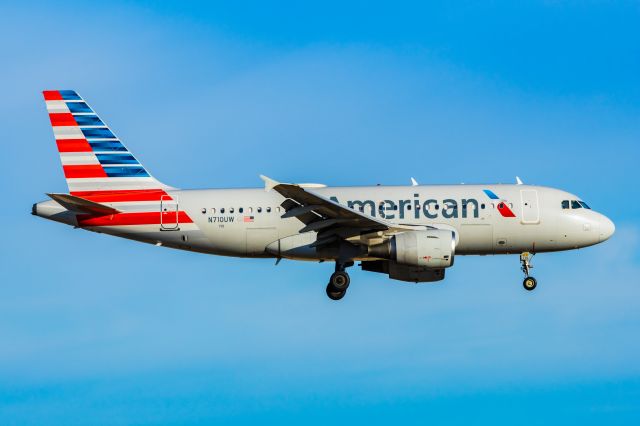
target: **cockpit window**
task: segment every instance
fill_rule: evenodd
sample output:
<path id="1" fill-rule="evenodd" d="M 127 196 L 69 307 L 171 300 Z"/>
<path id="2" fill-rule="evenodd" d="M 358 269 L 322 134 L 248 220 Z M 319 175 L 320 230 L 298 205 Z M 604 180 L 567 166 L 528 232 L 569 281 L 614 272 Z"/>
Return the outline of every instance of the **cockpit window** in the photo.
<path id="1" fill-rule="evenodd" d="M 569 200 L 563 200 L 562 203 L 562 209 L 569 209 L 570 207 Z"/>
<path id="2" fill-rule="evenodd" d="M 587 209 L 591 209 L 585 202 L 581 201 L 579 201 L 580 205 L 584 208 Z"/>
<path id="3" fill-rule="evenodd" d="M 574 209 L 578 209 L 582 208 L 581 204 L 576 200 L 571 200 L 571 208 Z"/>

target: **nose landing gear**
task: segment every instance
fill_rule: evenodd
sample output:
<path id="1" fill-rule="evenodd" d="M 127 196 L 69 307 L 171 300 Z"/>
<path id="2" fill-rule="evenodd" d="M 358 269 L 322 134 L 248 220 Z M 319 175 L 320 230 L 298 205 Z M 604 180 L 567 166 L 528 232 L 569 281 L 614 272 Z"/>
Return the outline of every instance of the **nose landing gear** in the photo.
<path id="1" fill-rule="evenodd" d="M 354 262 L 350 261 L 344 263 L 340 262 L 336 262 L 335 272 L 331 275 L 326 291 L 328 297 L 333 300 L 341 300 L 345 295 L 350 283 L 350 278 L 347 272 L 345 271 L 346 267 L 353 266 Z"/>
<path id="2" fill-rule="evenodd" d="M 537 285 L 537 280 L 533 277 L 529 275 L 530 270 L 534 266 L 530 263 L 533 256 L 530 252 L 524 252 L 520 254 L 521 269 L 525 275 L 523 282 L 523 286 L 527 291 L 531 291 L 535 289 Z"/>

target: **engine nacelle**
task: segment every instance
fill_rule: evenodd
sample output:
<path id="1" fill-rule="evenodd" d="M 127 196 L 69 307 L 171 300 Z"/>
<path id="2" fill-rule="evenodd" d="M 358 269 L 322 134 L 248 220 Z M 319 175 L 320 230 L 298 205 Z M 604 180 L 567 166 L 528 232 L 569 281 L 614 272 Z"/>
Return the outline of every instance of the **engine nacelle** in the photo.
<path id="1" fill-rule="evenodd" d="M 391 260 L 401 265 L 419 266 L 429 268 L 446 268 L 452 266 L 454 262 L 455 245 L 456 245 L 454 232 L 449 230 L 437 229 L 431 229 L 423 231 L 409 231 L 400 233 L 393 236 L 384 243 L 369 248 L 369 256 Z"/>

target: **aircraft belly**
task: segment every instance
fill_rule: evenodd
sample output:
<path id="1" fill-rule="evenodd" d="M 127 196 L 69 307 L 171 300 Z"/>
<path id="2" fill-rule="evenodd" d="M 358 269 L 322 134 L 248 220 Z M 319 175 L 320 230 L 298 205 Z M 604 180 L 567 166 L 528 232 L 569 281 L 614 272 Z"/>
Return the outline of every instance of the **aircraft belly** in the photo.
<path id="1" fill-rule="evenodd" d="M 456 248 L 456 254 L 489 254 L 493 252 L 493 225 L 489 224 L 462 224 L 460 227 L 460 239 L 457 247 Z"/>
<path id="2" fill-rule="evenodd" d="M 274 226 L 270 227 L 253 227 L 247 228 L 245 233 L 246 237 L 246 254 L 249 256 L 261 256 L 265 255 L 272 256 L 266 252 L 266 247 L 273 242 L 278 240 L 278 229 Z"/>

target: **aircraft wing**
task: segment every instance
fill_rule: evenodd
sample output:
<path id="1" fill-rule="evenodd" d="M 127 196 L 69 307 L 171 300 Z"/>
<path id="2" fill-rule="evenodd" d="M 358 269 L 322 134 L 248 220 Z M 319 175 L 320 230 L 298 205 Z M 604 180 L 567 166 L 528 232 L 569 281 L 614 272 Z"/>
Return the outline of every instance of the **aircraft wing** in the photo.
<path id="1" fill-rule="evenodd" d="M 332 241 L 338 238 L 346 238 L 378 231 L 385 233 L 394 233 L 401 230 L 416 229 L 416 227 L 393 224 L 383 219 L 373 217 L 362 212 L 347 207 L 312 191 L 313 185 L 301 185 L 278 182 L 265 176 L 260 176 L 265 182 L 265 190 L 274 190 L 287 199 L 282 204 L 286 211 L 281 218 L 296 217 L 306 225 L 298 232 L 315 231 L 319 233 L 317 246 L 324 241 Z"/>

